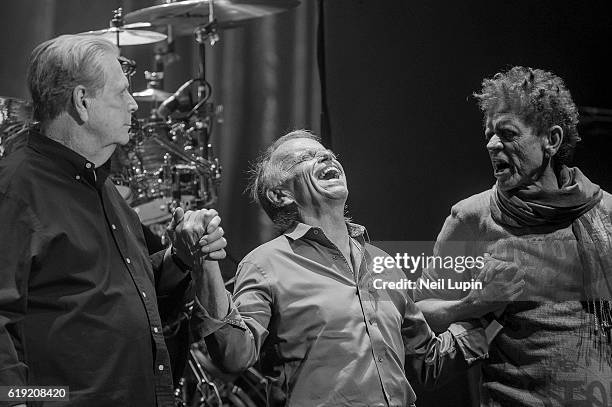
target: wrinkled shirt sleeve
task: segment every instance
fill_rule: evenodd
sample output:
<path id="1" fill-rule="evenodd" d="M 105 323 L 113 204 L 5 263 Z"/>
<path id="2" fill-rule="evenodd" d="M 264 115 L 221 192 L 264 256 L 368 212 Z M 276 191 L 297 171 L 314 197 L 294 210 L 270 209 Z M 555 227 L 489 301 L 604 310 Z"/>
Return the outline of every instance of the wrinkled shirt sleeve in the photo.
<path id="1" fill-rule="evenodd" d="M 422 313 L 410 298 L 409 298 L 402 328 L 406 358 L 406 373 L 409 379 L 416 379 L 422 384 L 428 387 L 434 387 L 445 382 L 454 374 L 466 369 L 475 363 L 488 357 L 488 348 L 484 330 L 478 321 L 461 322 L 453 324 L 444 332 L 437 336 L 433 332 L 427 323 Z"/>
<path id="2" fill-rule="evenodd" d="M 227 372 L 236 373 L 243 371 L 255 364 L 259 357 L 259 352 L 263 343 L 268 335 L 268 325 L 270 320 L 273 300 L 271 287 L 264 273 L 255 264 L 244 262 L 239 265 L 233 297 L 227 293 L 230 304 L 227 316 L 220 320 L 211 317 L 201 305 L 196 303 L 192 320 L 192 328 L 196 335 L 205 341 L 208 351 L 212 359 L 218 367 Z"/>

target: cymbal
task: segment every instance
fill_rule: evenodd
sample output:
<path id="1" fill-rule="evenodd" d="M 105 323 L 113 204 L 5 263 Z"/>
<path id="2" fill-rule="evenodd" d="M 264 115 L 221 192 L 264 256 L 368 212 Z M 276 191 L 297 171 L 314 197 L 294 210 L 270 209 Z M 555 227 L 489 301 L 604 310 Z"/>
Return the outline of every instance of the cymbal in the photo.
<path id="1" fill-rule="evenodd" d="M 111 27 L 106 29 L 84 32 L 76 35 L 86 35 L 97 36 L 107 40 L 116 44 L 117 42 L 117 32 L 119 35 L 119 46 L 141 45 L 159 42 L 166 39 L 167 35 L 155 31 L 151 31 L 129 28 L 125 27 Z M 136 26 L 141 26 L 140 24 Z"/>
<path id="2" fill-rule="evenodd" d="M 128 13 L 124 17 L 125 23 L 133 23 L 148 22 L 155 26 L 161 26 L 172 25 L 175 35 L 186 35 L 193 34 L 194 29 L 207 23 L 208 21 L 211 0 L 185 0 L 145 8 Z M 213 12 L 219 28 L 231 28 L 239 26 L 248 21 L 284 11 L 300 5 L 300 0 L 213 0 Z"/>
<path id="3" fill-rule="evenodd" d="M 133 96 L 136 101 L 143 102 L 161 102 L 169 98 L 173 94 L 159 89 L 151 88 L 144 89 L 146 90 L 133 93 Z"/>

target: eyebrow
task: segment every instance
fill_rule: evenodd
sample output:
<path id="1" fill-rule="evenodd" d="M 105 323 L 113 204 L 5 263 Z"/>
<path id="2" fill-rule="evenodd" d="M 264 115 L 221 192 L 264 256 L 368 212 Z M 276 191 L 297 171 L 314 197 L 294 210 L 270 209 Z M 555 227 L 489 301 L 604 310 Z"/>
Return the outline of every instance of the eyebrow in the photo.
<path id="1" fill-rule="evenodd" d="M 505 118 L 498 121 L 493 124 L 494 120 L 489 121 L 487 125 L 487 129 L 494 128 L 498 128 L 504 126 L 511 126 L 516 128 L 517 127 L 512 121 L 510 118 Z"/>

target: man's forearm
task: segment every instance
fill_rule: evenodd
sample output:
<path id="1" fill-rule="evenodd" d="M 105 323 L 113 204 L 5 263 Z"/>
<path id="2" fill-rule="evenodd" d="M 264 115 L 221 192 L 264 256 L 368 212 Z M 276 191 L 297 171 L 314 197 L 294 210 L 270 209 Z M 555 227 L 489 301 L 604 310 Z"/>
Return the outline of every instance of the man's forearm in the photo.
<path id="1" fill-rule="evenodd" d="M 226 292 L 225 287 L 217 261 L 209 261 L 200 259 L 196 261 L 192 276 L 194 283 L 195 294 L 200 305 L 202 305 L 211 317 L 217 319 L 222 319 L 228 315 L 230 306 Z"/>
<path id="2" fill-rule="evenodd" d="M 482 307 L 470 301 L 467 297 L 459 300 L 428 299 L 417 302 L 416 304 L 423 314 L 427 322 L 434 331 L 440 333 L 448 329 L 449 325 L 455 322 L 462 321 L 474 318 L 478 318 L 488 312 Z"/>

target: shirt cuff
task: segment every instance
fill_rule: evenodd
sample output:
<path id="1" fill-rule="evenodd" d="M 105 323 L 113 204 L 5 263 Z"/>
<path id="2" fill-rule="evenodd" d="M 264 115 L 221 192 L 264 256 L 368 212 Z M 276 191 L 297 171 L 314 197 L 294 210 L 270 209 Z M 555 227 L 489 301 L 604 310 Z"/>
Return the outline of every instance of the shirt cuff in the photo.
<path id="1" fill-rule="evenodd" d="M 176 250 L 173 245 L 171 249 L 170 248 L 171 254 L 171 258 L 174 263 L 182 272 L 186 272 L 191 271 L 192 267 L 191 267 L 182 261 L 176 252 Z"/>
<path id="2" fill-rule="evenodd" d="M 228 314 L 224 318 L 220 320 L 212 317 L 204 307 L 199 302 L 197 296 L 195 297 L 193 315 L 198 321 L 196 329 L 202 337 L 204 337 L 214 333 L 223 327 L 229 325 L 243 330 L 247 330 L 247 327 L 234 304 L 230 293 L 226 291 L 226 294 L 228 298 L 229 306 Z"/>
<path id="3" fill-rule="evenodd" d="M 471 320 L 469 321 L 464 321 L 451 324 L 448 329 L 455 339 L 457 346 L 462 353 L 468 365 L 470 366 L 484 359 L 488 358 L 488 345 L 485 332 L 478 320 Z"/>

